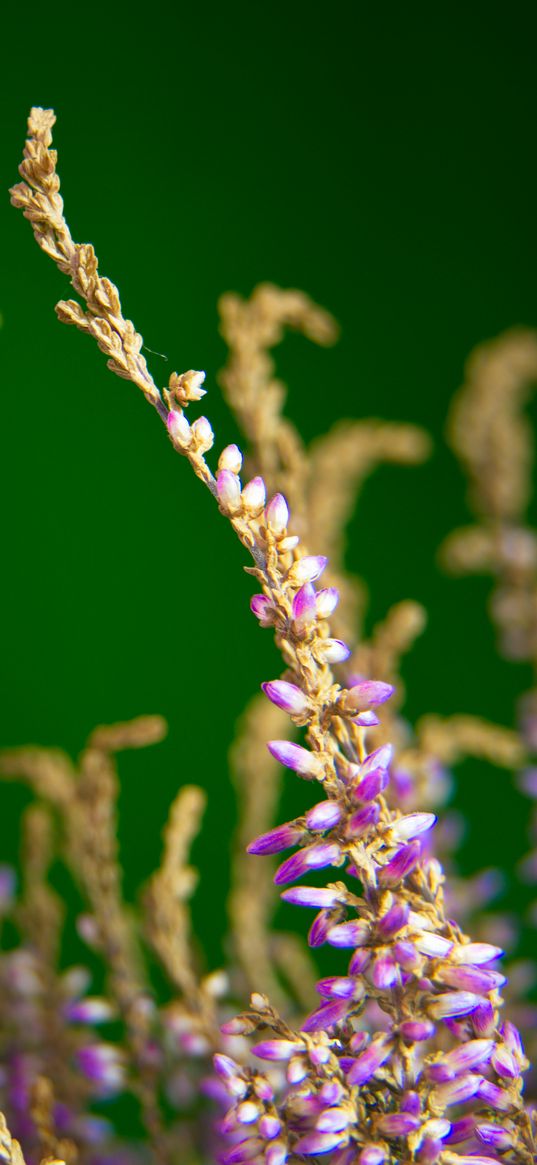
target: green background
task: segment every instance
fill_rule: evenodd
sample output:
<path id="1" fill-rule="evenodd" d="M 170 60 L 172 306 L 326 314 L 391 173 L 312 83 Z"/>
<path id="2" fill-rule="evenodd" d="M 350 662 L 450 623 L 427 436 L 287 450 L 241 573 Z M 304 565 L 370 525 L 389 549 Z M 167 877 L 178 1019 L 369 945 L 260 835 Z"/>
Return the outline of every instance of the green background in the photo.
<path id="1" fill-rule="evenodd" d="M 434 565 L 437 548 L 449 530 L 467 520 L 464 481 L 441 439 L 449 400 L 461 380 L 464 359 L 475 344 L 514 324 L 537 325 L 535 4 L 365 4 L 334 1 L 322 8 L 299 3 L 167 4 L 24 7 L 3 15 L 0 169 L 4 191 L 15 181 L 30 105 L 54 106 L 62 188 L 74 238 L 94 242 L 103 271 L 119 284 L 123 305 L 149 345 L 170 358 L 148 357 L 161 384 L 172 369 L 205 368 L 209 393 L 204 403 L 221 445 L 237 437 L 215 381 L 226 354 L 217 329 L 216 301 L 227 288 L 247 295 L 261 279 L 303 289 L 340 319 L 343 334 L 337 348 L 321 351 L 298 336 L 287 339 L 278 353 L 279 370 L 290 386 L 288 410 L 308 441 L 343 416 L 376 416 L 422 423 L 435 437 L 435 458 L 421 469 L 381 469 L 367 487 L 352 528 L 348 564 L 367 579 L 373 619 L 399 598 L 416 597 L 429 610 L 429 627 L 405 665 L 409 715 L 469 711 L 511 725 L 516 694 L 528 684 L 529 670 L 499 661 L 485 611 L 488 579 L 446 580 Z M 129 895 L 159 859 L 159 833 L 178 783 L 197 781 L 210 791 L 206 825 L 195 852 L 203 873 L 195 920 L 213 962 L 220 954 L 229 842 L 235 811 L 226 758 L 236 719 L 259 682 L 279 674 L 274 648 L 248 612 L 251 583 L 240 567 L 247 560 L 205 492 L 166 440 L 157 418 L 132 386 L 108 373 L 103 357 L 84 337 L 56 322 L 53 303 L 68 292 L 66 281 L 33 243 L 30 228 L 4 195 L 0 201 L 2 252 L 0 290 L 2 566 L 1 744 L 39 742 L 78 751 L 93 725 L 155 711 L 169 718 L 170 737 L 156 749 L 122 756 L 121 831 Z M 508 866 L 525 850 L 528 807 L 502 772 L 471 763 L 459 770 L 458 799 L 472 826 L 460 859 L 467 870 L 495 862 Z M 14 855 L 22 792 L 1 789 L 2 852 Z"/>

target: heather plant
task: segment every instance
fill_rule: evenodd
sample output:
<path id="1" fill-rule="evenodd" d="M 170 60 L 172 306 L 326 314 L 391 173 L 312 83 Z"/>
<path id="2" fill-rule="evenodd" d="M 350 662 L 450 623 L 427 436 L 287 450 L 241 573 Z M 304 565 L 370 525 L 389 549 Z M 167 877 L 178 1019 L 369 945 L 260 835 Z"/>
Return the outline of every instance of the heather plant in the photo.
<path id="1" fill-rule="evenodd" d="M 93 247 L 74 243 L 65 221 L 52 142 L 53 112 L 34 108 L 14 202 L 30 221 L 38 244 L 69 278 L 79 298 L 58 303 L 58 318 L 95 338 L 112 371 L 137 385 L 163 421 L 174 449 L 190 463 L 251 557 L 246 569 L 258 585 L 250 606 L 261 627 L 271 630 L 283 658 L 284 674 L 267 680 L 240 725 L 232 763 L 240 796 L 239 838 L 232 873 L 230 958 L 225 971 L 201 972 L 187 906 L 197 880 L 187 857 L 203 811 L 204 793 L 194 786 L 180 788 L 165 829 L 163 862 L 144 890 L 144 911 L 135 914 L 123 901 L 116 839 L 117 751 L 158 742 L 166 728 L 158 716 L 95 729 L 76 767 L 60 751 L 18 748 L 1 757 L 1 772 L 28 781 L 37 795 L 23 821 L 23 890 L 17 901 L 10 871 L 4 871 L 2 909 L 14 919 L 19 939 L 2 957 L 2 1094 L 10 1131 L 0 1130 L 4 1160 L 20 1162 L 19 1136 L 27 1159 L 138 1160 L 150 1151 L 162 1161 L 219 1159 L 226 1165 L 323 1157 L 337 1165 L 392 1165 L 403 1161 L 445 1165 L 528 1164 L 536 1159 L 534 1110 L 524 1102 L 523 1079 L 528 1063 L 518 1029 L 503 1013 L 502 945 L 492 939 L 503 923 L 482 913 L 495 885 L 490 870 L 472 886 L 456 887 L 456 822 L 435 815 L 449 796 L 452 767 L 465 755 L 485 757 L 510 769 L 525 765 L 527 747 L 517 734 L 466 714 L 444 719 L 429 714 L 412 727 L 404 717 L 400 661 L 425 623 L 418 603 L 398 603 L 365 641 L 362 624 L 366 588 L 345 574 L 343 530 L 363 478 L 381 460 L 413 464 L 428 454 L 428 440 L 417 428 L 371 421 L 338 426 L 307 451 L 294 427 L 282 414 L 284 394 L 269 353 L 289 326 L 324 344 L 336 338 L 335 322 L 304 295 L 262 284 L 248 301 L 226 295 L 220 309 L 230 355 L 221 386 L 249 444 L 247 482 L 242 484 L 243 455 L 236 444 L 223 448 L 214 474 L 207 459 L 215 439 L 209 419 L 186 415 L 205 395 L 203 372 L 189 370 L 159 390 L 142 355 L 143 339 L 123 316 L 116 286 L 100 275 Z M 102 967 L 102 991 L 90 993 L 90 970 L 62 967 L 58 955 L 63 906 L 46 879 L 51 856 L 59 845 L 84 903 L 76 918 L 79 933 Z M 284 901 L 315 912 L 306 949 L 296 937 L 273 928 L 272 858 L 279 855 L 273 882 Z M 283 824 L 274 824 L 282 768 L 304 780 L 304 812 Z M 124 1090 L 138 1098 L 142 1132 L 115 1127 L 111 1099 Z M 147 949 L 152 949 L 167 977 L 168 996 L 159 995 L 147 967 Z M 319 979 L 313 955 L 323 945 L 334 956 L 329 974 Z"/>

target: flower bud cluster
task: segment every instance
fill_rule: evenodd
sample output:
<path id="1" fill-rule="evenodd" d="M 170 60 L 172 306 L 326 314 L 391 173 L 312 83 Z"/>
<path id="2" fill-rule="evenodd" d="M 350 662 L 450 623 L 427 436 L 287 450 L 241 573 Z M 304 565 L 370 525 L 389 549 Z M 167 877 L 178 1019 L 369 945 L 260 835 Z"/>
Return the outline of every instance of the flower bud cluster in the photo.
<path id="1" fill-rule="evenodd" d="M 326 557 L 299 552 L 299 538 L 289 533 L 289 509 L 281 493 L 266 501 L 263 480 L 255 478 L 243 488 L 239 477 L 243 459 L 236 446 L 228 446 L 220 457 L 215 489 L 218 503 L 255 559 L 253 572 L 264 588 L 250 602 L 261 626 L 273 627 L 288 670 L 284 677 L 263 684 L 265 695 L 307 731 L 305 744 L 280 739 L 267 743 L 272 756 L 303 779 L 323 783 L 326 798 L 296 818 L 255 839 L 248 848 L 253 855 L 294 850 L 280 863 L 274 878 L 285 900 L 317 910 L 307 938 L 312 948 L 324 944 L 350 952 L 346 972 L 317 982 L 321 1003 L 306 1019 L 300 1032 L 285 1036 L 275 1060 L 290 1052 L 286 1083 L 277 1108 L 293 1154 L 347 1153 L 361 1165 L 391 1165 L 404 1154 L 425 1164 L 453 1160 L 494 1161 L 475 1152 L 484 1144 L 499 1112 L 512 1121 L 508 1136 L 513 1165 L 525 1165 L 531 1137 L 520 1097 L 526 1063 L 515 1028 L 499 1025 L 500 989 L 506 980 L 495 964 L 502 951 L 493 945 L 471 943 L 443 913 L 441 866 L 427 854 L 427 835 L 437 820 L 431 812 L 391 810 L 386 797 L 393 751 L 387 744 L 366 753 L 364 732 L 380 723 L 377 710 L 393 693 L 390 684 L 355 675 L 345 690 L 333 681 L 329 668 L 349 659 L 350 646 L 330 636 L 327 621 L 338 602 L 337 590 L 316 586 L 327 564 Z M 329 1115 L 319 1110 L 319 1065 L 312 1063 L 306 1040 L 331 1039 L 331 1084 L 335 1077 L 341 1090 Z M 264 1160 L 269 1151 L 258 1131 L 234 1144 L 232 1161 Z M 337 869 L 347 879 L 325 885 L 293 885 L 299 878 L 328 869 Z M 168 420 L 173 442 L 183 450 L 191 439 L 182 420 Z M 239 1120 L 236 1101 L 226 1119 L 236 1139 Z M 299 1089 L 302 1111 L 298 1124 L 291 1117 Z M 470 1115 L 457 1119 L 461 1104 L 470 1105 Z"/>
<path id="2" fill-rule="evenodd" d="M 522 1152 L 524 1118 L 520 1097 L 522 1073 L 527 1066 L 516 1030 L 509 1025 L 498 1026 L 499 990 L 506 980 L 496 964 L 502 949 L 487 943 L 471 943 L 442 912 L 442 868 L 427 855 L 427 836 L 437 820 L 432 812 L 390 810 L 386 797 L 393 752 L 387 744 L 366 752 L 363 732 L 379 723 L 376 709 L 393 694 L 390 684 L 355 676 L 347 690 L 335 685 L 326 672 L 330 664 L 343 662 L 351 652 L 347 645 L 328 636 L 325 620 L 338 601 L 335 589 L 315 590 L 327 562 L 322 556 L 305 555 L 287 563 L 289 513 L 284 499 L 278 494 L 266 507 L 258 544 L 270 554 L 270 578 L 250 605 L 262 626 L 273 626 L 289 669 L 285 677 L 262 684 L 265 695 L 307 731 L 306 744 L 281 739 L 267 743 L 272 756 L 303 779 L 323 783 L 325 798 L 304 813 L 253 840 L 247 849 L 253 856 L 292 850 L 274 874 L 285 901 L 317 910 L 307 938 L 312 948 L 325 944 L 348 952 L 348 964 L 342 973 L 318 981 L 319 1004 L 296 1032 L 257 1045 L 253 1052 L 263 1059 L 287 1066 L 277 1108 L 284 1121 L 291 1153 L 306 1156 L 334 1153 L 334 1160 L 372 1165 L 407 1159 L 444 1165 L 446 1146 L 456 1144 L 469 1153 L 484 1145 L 478 1128 L 491 1126 L 499 1112 L 512 1118 L 511 1144 Z M 265 1159 L 267 1152 L 256 1137 L 242 1137 L 233 1160 Z M 302 877 L 331 868 L 346 878 L 326 885 L 294 885 Z M 470 1105 L 474 1123 L 457 1132 L 459 1105 Z M 227 490 L 225 506 L 240 505 L 240 487 Z M 330 1062 L 330 1082 L 319 1078 L 324 1053 Z M 321 1062 L 309 1041 L 321 1041 Z M 236 1102 L 228 1115 L 231 1123 L 238 1121 Z"/>

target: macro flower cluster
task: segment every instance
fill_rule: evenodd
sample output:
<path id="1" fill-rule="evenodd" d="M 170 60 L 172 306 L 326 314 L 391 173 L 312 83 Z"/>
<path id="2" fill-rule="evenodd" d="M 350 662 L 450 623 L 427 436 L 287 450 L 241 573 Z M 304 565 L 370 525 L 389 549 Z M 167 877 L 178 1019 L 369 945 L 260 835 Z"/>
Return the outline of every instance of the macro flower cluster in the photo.
<path id="1" fill-rule="evenodd" d="M 281 415 L 282 399 L 268 353 L 289 325 L 325 344 L 335 338 L 333 320 L 300 294 L 263 286 L 246 302 L 226 296 L 221 313 L 231 355 L 221 383 L 250 445 L 247 458 L 234 443 L 220 451 L 214 474 L 206 458 L 216 441 L 209 419 L 187 415 L 205 396 L 203 371 L 175 372 L 159 391 L 142 356 L 142 337 L 123 315 L 116 286 L 100 275 L 93 247 L 74 243 L 65 221 L 52 142 L 53 111 L 33 109 L 19 183 L 10 196 L 31 223 L 38 244 L 70 279 L 78 298 L 57 304 L 58 317 L 96 339 L 113 372 L 137 385 L 165 424 L 172 445 L 205 484 L 249 555 L 253 616 L 273 635 L 283 661 L 282 674 L 266 681 L 244 727 L 236 766 L 245 801 L 233 905 L 236 921 L 232 959 L 224 972 L 201 973 L 192 951 L 187 904 L 196 882 L 187 854 L 201 815 L 203 794 L 192 786 L 180 790 L 166 829 L 162 864 L 145 890 L 144 940 L 156 954 L 171 984 L 171 998 L 161 1003 L 140 967 L 139 938 L 123 901 L 116 840 L 117 751 L 156 742 L 165 729 L 158 717 L 94 730 L 76 773 L 62 754 L 22 748 L 0 758 L 0 772 L 30 782 L 38 800 L 27 822 L 27 892 L 18 917 L 21 944 L 0 957 L 0 976 L 9 1005 L 1 1046 L 4 1160 L 16 1161 L 15 1134 L 29 1162 L 50 1156 L 65 1160 L 147 1159 L 278 1164 L 320 1158 L 334 1165 L 494 1165 L 532 1165 L 537 1151 L 535 1113 L 523 1090 L 528 1065 L 514 999 L 504 1008 L 502 920 L 482 916 L 493 893 L 493 871 L 461 890 L 455 870 L 456 820 L 440 812 L 449 794 L 452 767 L 465 755 L 483 756 L 524 773 L 525 788 L 536 791 L 525 738 L 470 716 L 425 718 L 412 729 L 403 716 L 399 660 L 424 625 L 418 604 L 398 604 L 368 641 L 359 635 L 361 588 L 343 570 L 339 537 L 360 479 L 381 459 L 411 464 L 427 454 L 427 441 L 415 430 L 372 422 L 331 433 L 323 446 L 307 454 L 298 435 Z M 57 968 L 58 905 L 45 879 L 53 846 L 50 811 L 64 821 L 68 864 L 87 904 L 77 919 L 78 934 L 105 965 L 105 987 L 94 993 L 86 968 Z M 461 561 L 502 546 L 501 569 L 512 568 L 494 610 L 512 626 L 521 561 L 487 530 L 453 537 L 450 554 Z M 146 1140 L 122 1134 L 98 1107 L 126 1090 L 138 1099 Z M 304 781 L 304 812 L 274 825 L 275 787 L 283 769 Z M 278 894 L 282 902 L 302 907 L 306 945 L 272 927 L 270 905 Z M 489 424 L 484 433 L 478 480 L 495 464 Z M 8 870 L 0 887 L 5 915 L 14 909 L 15 888 Z M 524 577 L 525 608 L 532 617 L 536 580 L 529 570 Z M 331 972 L 319 978 L 314 956 L 321 946 Z M 497 534 L 498 511 L 482 518 Z"/>

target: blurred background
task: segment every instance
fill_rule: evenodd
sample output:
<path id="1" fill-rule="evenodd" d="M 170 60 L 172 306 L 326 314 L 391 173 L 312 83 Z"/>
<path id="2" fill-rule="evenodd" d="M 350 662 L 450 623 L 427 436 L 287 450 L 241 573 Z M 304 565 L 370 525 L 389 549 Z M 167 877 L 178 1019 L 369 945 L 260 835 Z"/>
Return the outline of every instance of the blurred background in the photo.
<path id="1" fill-rule="evenodd" d="M 279 675 L 276 652 L 247 609 L 252 585 L 242 570 L 247 558 L 188 466 L 173 453 L 157 418 L 134 387 L 107 372 L 104 358 L 88 340 L 56 322 L 54 303 L 69 294 L 66 281 L 38 249 L 21 214 L 8 206 L 31 104 L 53 106 L 67 218 L 76 240 L 94 242 L 102 269 L 120 288 L 124 310 L 160 357 L 145 353 L 160 385 L 174 369 L 204 368 L 210 393 L 203 403 L 222 445 L 238 437 L 216 382 L 226 351 L 218 332 L 216 301 L 229 288 L 247 296 L 260 280 L 303 289 L 341 321 L 341 340 L 333 350 L 290 335 L 277 352 L 278 370 L 290 387 L 287 410 L 308 442 L 341 417 L 377 417 L 421 423 L 434 436 L 434 457 L 421 468 L 381 468 L 368 483 L 349 532 L 348 566 L 364 577 L 371 592 L 368 626 L 400 598 L 416 598 L 429 610 L 428 628 L 405 663 L 408 716 L 465 711 L 511 726 L 517 694 L 529 685 L 529 668 L 499 660 L 485 609 L 490 579 L 446 579 L 436 564 L 437 549 L 450 529 L 467 521 L 464 478 L 443 440 L 446 413 L 470 349 L 515 323 L 537 327 L 535 8 L 531 3 L 457 5 L 332 3 L 320 10 L 301 3 L 189 5 L 179 2 L 147 6 L 143 17 L 126 4 L 12 10 L 7 19 L 0 108 L 2 266 L 0 276 L 2 575 L 1 746 L 35 743 L 62 746 L 75 756 L 93 726 L 153 711 L 166 715 L 171 729 L 164 745 L 122 757 L 121 837 L 129 896 L 158 862 L 161 830 L 173 794 L 181 782 L 200 782 L 210 793 L 205 827 L 194 853 L 203 875 L 194 914 L 212 966 L 218 961 L 225 924 L 226 869 L 236 808 L 226 760 L 237 717 L 262 680 Z M 471 762 L 458 769 L 457 801 L 470 823 L 460 862 L 467 872 L 495 862 L 509 867 L 526 849 L 527 805 L 504 772 Z M 1 787 L 2 860 L 14 859 L 23 789 Z"/>

